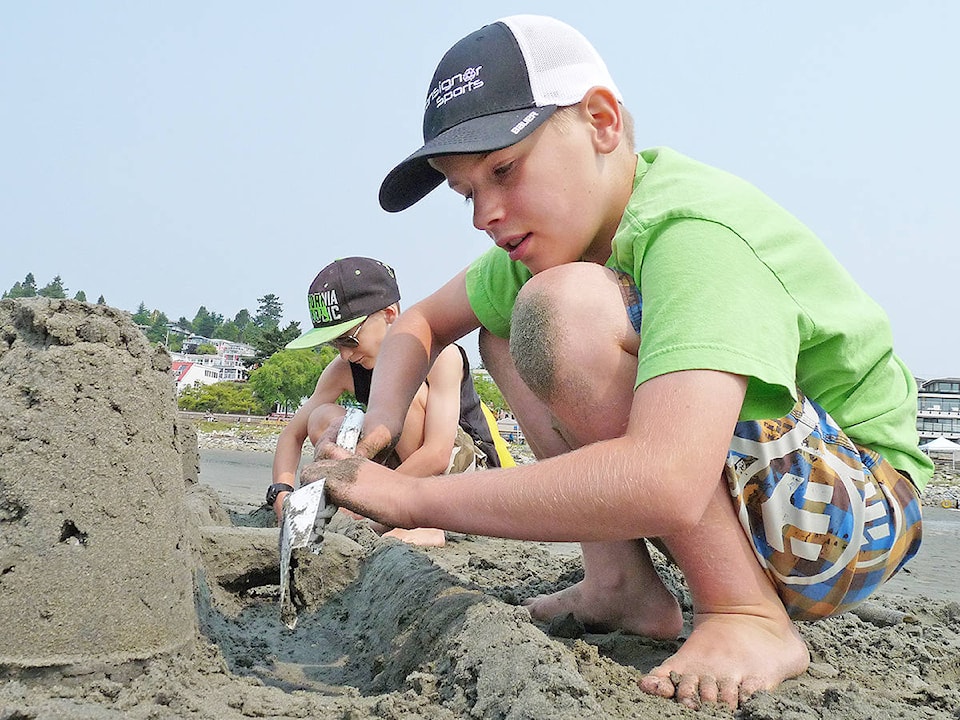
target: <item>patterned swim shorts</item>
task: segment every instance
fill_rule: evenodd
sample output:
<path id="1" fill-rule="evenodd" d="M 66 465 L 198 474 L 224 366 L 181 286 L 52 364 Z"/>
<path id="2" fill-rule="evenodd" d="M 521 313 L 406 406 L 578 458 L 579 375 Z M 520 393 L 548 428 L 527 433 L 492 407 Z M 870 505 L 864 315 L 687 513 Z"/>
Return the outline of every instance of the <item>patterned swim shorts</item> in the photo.
<path id="1" fill-rule="evenodd" d="M 854 444 L 822 408 L 801 395 L 790 414 L 780 419 L 737 423 L 725 470 L 738 517 L 754 548 L 758 561 L 772 580 L 788 612 L 794 620 L 812 620 L 839 614 L 863 601 L 917 553 L 921 542 L 921 510 L 918 494 L 912 483 L 878 454 Z"/>
<path id="2" fill-rule="evenodd" d="M 444 474 L 455 474 L 486 469 L 487 457 L 485 453 L 462 427 L 458 427 L 455 442 L 451 452 L 450 460 Z"/>

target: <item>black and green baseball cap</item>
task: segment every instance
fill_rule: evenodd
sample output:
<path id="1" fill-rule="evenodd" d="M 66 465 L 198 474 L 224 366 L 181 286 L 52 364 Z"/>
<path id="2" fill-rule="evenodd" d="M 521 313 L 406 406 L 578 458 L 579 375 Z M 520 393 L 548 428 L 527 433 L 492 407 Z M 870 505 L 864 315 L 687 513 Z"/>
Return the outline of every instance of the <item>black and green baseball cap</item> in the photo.
<path id="1" fill-rule="evenodd" d="M 287 349 L 300 349 L 313 347 L 330 341 L 360 323 L 370 315 L 399 301 L 400 295 L 394 271 L 391 267 L 377 260 L 364 257 L 350 257 L 337 260 L 322 269 L 313 281 L 308 291 L 307 299 L 313 328 L 286 345 Z"/>

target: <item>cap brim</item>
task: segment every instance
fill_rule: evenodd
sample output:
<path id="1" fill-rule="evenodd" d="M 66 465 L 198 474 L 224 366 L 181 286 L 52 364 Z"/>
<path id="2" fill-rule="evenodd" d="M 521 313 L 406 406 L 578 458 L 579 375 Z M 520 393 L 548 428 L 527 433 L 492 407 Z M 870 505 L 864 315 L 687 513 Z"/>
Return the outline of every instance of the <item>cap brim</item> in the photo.
<path id="1" fill-rule="evenodd" d="M 553 114 L 557 106 L 551 105 L 538 108 L 524 108 L 480 117 L 465 121 L 442 133 L 412 154 L 388 173 L 380 188 L 379 201 L 382 208 L 389 212 L 396 212 L 406 209 L 421 199 L 444 181 L 443 175 L 431 167 L 427 161 L 431 158 L 445 155 L 481 153 L 498 150 L 512 145 L 527 137 Z M 528 116 L 534 112 L 536 116 L 527 120 Z"/>
<path id="2" fill-rule="evenodd" d="M 334 326 L 312 329 L 295 339 L 289 342 L 285 347 L 287 349 L 303 349 L 315 347 L 322 344 L 330 341 L 364 321 L 368 316 L 365 315 Z"/>

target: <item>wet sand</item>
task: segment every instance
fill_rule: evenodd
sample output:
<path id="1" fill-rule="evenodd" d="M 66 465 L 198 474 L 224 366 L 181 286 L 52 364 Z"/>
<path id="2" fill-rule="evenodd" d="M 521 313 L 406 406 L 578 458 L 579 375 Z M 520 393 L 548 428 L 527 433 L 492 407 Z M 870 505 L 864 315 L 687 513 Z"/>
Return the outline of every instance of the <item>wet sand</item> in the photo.
<path id="1" fill-rule="evenodd" d="M 577 545 L 526 543 L 452 534 L 445 548 L 422 550 L 379 539 L 346 522 L 338 530 L 365 546 L 359 578 L 306 616 L 292 633 L 280 629 L 273 604 L 250 606 L 229 622 L 209 607 L 206 618 L 221 618 L 219 627 L 208 626 L 208 634 L 223 651 L 232 669 L 289 692 L 299 688 L 318 693 L 372 696 L 415 688 L 419 703 L 427 695 L 440 705 L 429 712 L 454 711 L 453 717 L 628 717 L 637 718 L 729 716 L 729 711 L 707 707 L 696 713 L 638 692 L 635 679 L 670 655 L 679 645 L 619 634 L 591 634 L 573 620 L 545 625 L 534 623 L 518 604 L 528 596 L 565 587 L 582 576 Z M 956 718 L 960 712 L 960 573 L 955 555 L 960 533 L 960 511 L 925 507 L 925 538 L 920 554 L 859 612 L 800 626 L 814 658 L 809 672 L 770 693 L 760 693 L 736 713 L 743 718 L 819 718 L 830 712 L 842 718 Z M 206 449 L 201 452 L 201 481 L 215 488 L 223 504 L 242 514 L 252 510 L 269 479 L 270 454 Z M 665 562 L 660 568 L 684 606 L 689 628 L 690 603 L 681 577 Z M 492 697 L 466 700 L 486 682 Z M 356 650 L 378 638 L 372 657 Z M 410 621 L 410 634 L 386 629 Z"/>

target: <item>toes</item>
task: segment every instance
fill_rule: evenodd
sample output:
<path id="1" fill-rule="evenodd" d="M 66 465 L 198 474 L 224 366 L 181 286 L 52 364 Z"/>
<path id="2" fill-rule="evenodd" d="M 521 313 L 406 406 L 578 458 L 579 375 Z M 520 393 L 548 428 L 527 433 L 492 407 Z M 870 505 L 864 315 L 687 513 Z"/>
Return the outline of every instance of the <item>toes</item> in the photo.
<path id="1" fill-rule="evenodd" d="M 673 697 L 676 689 L 672 680 L 668 677 L 663 677 L 653 674 L 649 674 L 641 678 L 639 685 L 641 690 L 645 693 L 669 699 Z"/>
<path id="2" fill-rule="evenodd" d="M 742 682 L 729 678 L 717 680 L 714 676 L 708 675 L 699 676 L 694 674 L 682 675 L 672 671 L 665 675 L 656 674 L 661 670 L 656 667 L 651 673 L 640 679 L 639 686 L 643 692 L 667 699 L 673 698 L 685 707 L 696 710 L 704 704 L 723 704 L 735 711 L 743 701 L 766 687 L 758 678 L 748 678 Z"/>
<path id="3" fill-rule="evenodd" d="M 700 708 L 700 696 L 699 692 L 700 678 L 695 675 L 683 675 L 677 684 L 675 694 L 676 701 L 688 708 L 696 710 Z"/>
<path id="4" fill-rule="evenodd" d="M 739 702 L 742 702 L 761 690 L 767 689 L 767 685 L 758 678 L 754 677 L 747 677 L 740 684 L 738 695 Z"/>
<path id="5" fill-rule="evenodd" d="M 544 596 L 538 596 L 525 599 L 521 605 L 526 608 L 533 618 L 537 620 L 549 620 L 552 616 L 552 609 L 545 600 Z"/>
<path id="6" fill-rule="evenodd" d="M 721 680 L 718 685 L 718 701 L 730 707 L 731 709 L 736 710 L 739 704 L 741 687 L 740 682 L 728 679 L 726 680 Z"/>
<path id="7" fill-rule="evenodd" d="M 719 685 L 716 679 L 710 675 L 705 675 L 700 678 L 699 685 L 699 696 L 702 703 L 717 703 L 719 695 Z"/>

